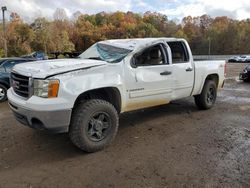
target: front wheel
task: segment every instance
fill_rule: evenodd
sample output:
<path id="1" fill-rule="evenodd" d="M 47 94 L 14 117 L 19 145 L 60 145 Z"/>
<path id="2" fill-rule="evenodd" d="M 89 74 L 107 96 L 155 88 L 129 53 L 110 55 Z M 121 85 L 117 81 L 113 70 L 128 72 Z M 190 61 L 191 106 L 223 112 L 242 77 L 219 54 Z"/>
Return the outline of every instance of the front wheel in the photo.
<path id="1" fill-rule="evenodd" d="M 109 145 L 116 135 L 118 130 L 119 121 L 118 114 L 114 106 L 108 102 L 103 100 L 95 99 L 91 99 L 93 100 L 88 100 L 81 103 L 73 110 L 72 118 L 69 133 L 70 138 L 73 143 L 79 148 L 87 152 L 94 152 L 102 149 Z"/>
<path id="2" fill-rule="evenodd" d="M 7 98 L 7 89 L 4 85 L 0 84 L 0 102 L 2 102 L 6 100 Z"/>
<path id="3" fill-rule="evenodd" d="M 217 96 L 217 90 L 215 82 L 211 80 L 206 80 L 203 88 L 201 94 L 194 96 L 196 105 L 199 109 L 204 110 L 212 108 L 216 100 Z"/>

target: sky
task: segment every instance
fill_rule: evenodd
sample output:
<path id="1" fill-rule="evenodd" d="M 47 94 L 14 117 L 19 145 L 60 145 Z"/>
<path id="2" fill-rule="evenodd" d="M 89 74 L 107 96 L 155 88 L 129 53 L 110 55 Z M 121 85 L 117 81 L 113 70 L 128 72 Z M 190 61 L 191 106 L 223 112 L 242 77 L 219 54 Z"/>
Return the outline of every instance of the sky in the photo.
<path id="1" fill-rule="evenodd" d="M 189 15 L 194 16 L 200 16 L 204 14 L 207 14 L 213 17 L 220 16 L 227 16 L 234 19 L 245 19 L 250 18 L 250 0 L 0 0 L 0 6 L 7 6 L 7 18 L 10 12 L 17 12 L 24 20 L 29 21 L 37 17 L 42 17 L 53 18 L 54 11 L 58 8 L 64 8 L 69 18 L 74 12 L 79 11 L 82 13 L 92 14 L 104 11 L 108 12 L 121 11 L 131 11 L 139 13 L 143 13 L 147 11 L 159 12 L 168 16 L 169 19 L 176 20 L 180 20 L 184 17 Z"/>

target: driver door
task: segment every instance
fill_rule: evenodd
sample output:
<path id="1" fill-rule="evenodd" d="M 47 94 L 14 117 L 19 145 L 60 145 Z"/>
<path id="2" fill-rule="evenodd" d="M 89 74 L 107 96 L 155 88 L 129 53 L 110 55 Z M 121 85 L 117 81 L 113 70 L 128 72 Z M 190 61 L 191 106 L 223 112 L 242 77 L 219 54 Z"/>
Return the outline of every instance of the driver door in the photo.
<path id="1" fill-rule="evenodd" d="M 128 84 L 127 91 L 129 92 L 128 97 L 128 104 L 127 108 L 130 110 L 133 110 L 153 106 L 155 106 L 168 103 L 171 99 L 173 90 L 173 73 L 172 75 L 173 67 L 169 63 L 168 59 L 167 46 L 162 43 L 160 43 L 147 48 L 133 57 L 132 71 L 134 76 L 134 80 L 131 80 L 131 84 Z"/>

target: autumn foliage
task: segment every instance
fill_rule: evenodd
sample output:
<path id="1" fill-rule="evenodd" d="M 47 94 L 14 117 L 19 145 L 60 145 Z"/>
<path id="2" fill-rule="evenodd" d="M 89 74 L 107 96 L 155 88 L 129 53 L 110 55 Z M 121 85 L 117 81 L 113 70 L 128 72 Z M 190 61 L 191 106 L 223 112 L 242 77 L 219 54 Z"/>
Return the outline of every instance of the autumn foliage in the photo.
<path id="1" fill-rule="evenodd" d="M 156 37 L 181 37 L 187 39 L 190 44 L 194 54 L 208 54 L 208 45 L 211 44 L 211 54 L 239 54 L 250 53 L 250 19 L 246 20 L 234 20 L 227 17 L 220 17 L 212 18 L 208 15 L 204 15 L 199 17 L 186 17 L 180 22 L 176 22 L 168 20 L 167 16 L 157 13 L 146 12 L 144 15 L 131 12 L 126 13 L 122 12 L 108 13 L 103 12 L 93 15 L 79 14 L 73 19 L 67 19 L 63 17 L 57 16 L 56 19 L 50 21 L 44 18 L 36 18 L 33 23 L 29 24 L 24 22 L 17 16 L 7 23 L 8 56 L 18 56 L 29 53 L 33 51 L 45 51 L 46 53 L 60 51 L 83 51 L 92 44 L 100 40 L 121 38 Z M 0 56 L 3 56 L 3 41 L 0 39 Z M 0 38 L 2 39 L 3 33 L 1 27 L 0 32 Z"/>

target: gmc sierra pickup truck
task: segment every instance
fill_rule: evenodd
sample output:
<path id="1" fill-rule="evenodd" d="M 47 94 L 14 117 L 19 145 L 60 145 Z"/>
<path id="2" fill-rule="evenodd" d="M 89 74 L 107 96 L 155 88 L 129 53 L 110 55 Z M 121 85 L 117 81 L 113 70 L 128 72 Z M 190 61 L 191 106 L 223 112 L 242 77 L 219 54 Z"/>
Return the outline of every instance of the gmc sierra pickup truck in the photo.
<path id="1" fill-rule="evenodd" d="M 41 61 L 28 63 L 17 65 L 13 68 L 11 75 L 11 87 L 8 92 L 9 105 L 18 121 L 30 127 L 41 130 L 50 130 L 56 132 L 68 132 L 71 140 L 76 146 L 85 151 L 90 152 L 94 152 L 100 150 L 109 145 L 116 135 L 118 130 L 119 120 L 119 114 L 125 112 L 169 103 L 170 101 L 187 97 L 194 96 L 195 102 L 199 109 L 208 109 L 212 107 L 216 100 L 217 90 L 223 86 L 225 75 L 225 61 L 207 61 L 199 62 L 193 61 L 192 53 L 188 44 L 184 39 L 168 38 L 146 38 L 144 39 L 127 39 L 102 41 L 95 44 L 80 55 L 78 59 L 68 59 Z"/>

